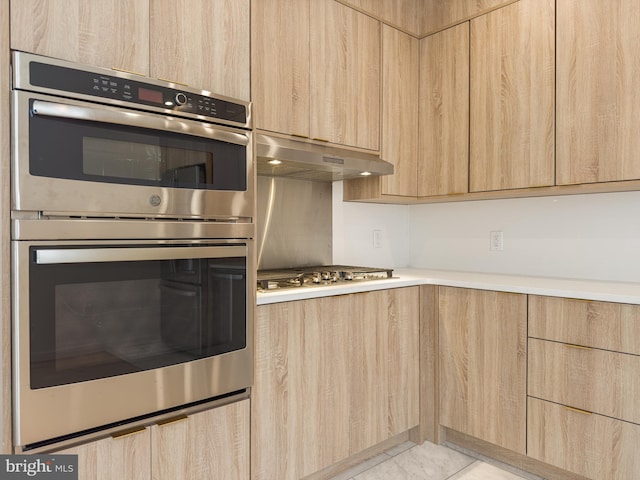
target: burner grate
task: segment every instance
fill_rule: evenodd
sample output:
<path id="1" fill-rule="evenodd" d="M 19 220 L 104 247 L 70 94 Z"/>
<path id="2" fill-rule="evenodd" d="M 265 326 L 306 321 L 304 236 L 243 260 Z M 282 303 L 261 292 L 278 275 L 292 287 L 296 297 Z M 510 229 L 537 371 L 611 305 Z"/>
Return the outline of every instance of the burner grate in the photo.
<path id="1" fill-rule="evenodd" d="M 309 266 L 276 270 L 270 270 L 258 271 L 257 280 L 258 291 L 269 291 L 287 288 L 293 288 L 336 285 L 352 282 L 368 281 L 391 278 L 394 270 L 390 269 L 339 265 L 324 265 L 322 266 Z"/>

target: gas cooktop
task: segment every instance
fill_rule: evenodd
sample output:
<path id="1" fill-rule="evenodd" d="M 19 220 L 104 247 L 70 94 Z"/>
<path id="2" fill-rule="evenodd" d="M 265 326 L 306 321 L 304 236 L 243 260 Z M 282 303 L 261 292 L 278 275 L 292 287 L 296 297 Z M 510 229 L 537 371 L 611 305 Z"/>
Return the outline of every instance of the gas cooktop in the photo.
<path id="1" fill-rule="evenodd" d="M 296 288 L 345 284 L 352 282 L 370 281 L 391 278 L 393 270 L 389 269 L 338 265 L 330 265 L 328 266 L 316 266 L 271 270 L 259 270 L 257 276 L 257 283 L 258 291 L 270 291 L 288 288 Z"/>

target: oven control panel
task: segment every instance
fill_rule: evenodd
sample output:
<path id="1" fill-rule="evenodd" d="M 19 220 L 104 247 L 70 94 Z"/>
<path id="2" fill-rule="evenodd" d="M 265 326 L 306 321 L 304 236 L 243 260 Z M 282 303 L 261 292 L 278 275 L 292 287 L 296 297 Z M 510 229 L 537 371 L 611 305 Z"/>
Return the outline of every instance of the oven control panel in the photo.
<path id="1" fill-rule="evenodd" d="M 152 83 L 127 73 L 89 67 L 82 69 L 68 62 L 50 59 L 39 61 L 32 59 L 28 61 L 29 86 L 38 88 L 92 97 L 97 101 L 104 99 L 128 103 L 134 106 L 146 106 L 167 111 L 186 114 L 214 121 L 221 120 L 242 126 L 247 126 L 248 118 L 247 104 L 241 101 L 235 102 L 231 99 L 205 95 L 186 88 L 174 88 L 175 84 L 160 81 Z"/>

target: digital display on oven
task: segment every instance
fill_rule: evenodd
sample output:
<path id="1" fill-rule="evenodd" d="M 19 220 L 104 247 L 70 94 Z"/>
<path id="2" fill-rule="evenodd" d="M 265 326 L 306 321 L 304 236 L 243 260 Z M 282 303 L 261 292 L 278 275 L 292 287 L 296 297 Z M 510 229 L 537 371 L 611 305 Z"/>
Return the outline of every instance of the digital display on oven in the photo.
<path id="1" fill-rule="evenodd" d="M 163 103 L 163 96 L 161 91 L 147 89 L 145 88 L 138 88 L 138 98 L 143 101 L 153 102 L 162 105 Z"/>

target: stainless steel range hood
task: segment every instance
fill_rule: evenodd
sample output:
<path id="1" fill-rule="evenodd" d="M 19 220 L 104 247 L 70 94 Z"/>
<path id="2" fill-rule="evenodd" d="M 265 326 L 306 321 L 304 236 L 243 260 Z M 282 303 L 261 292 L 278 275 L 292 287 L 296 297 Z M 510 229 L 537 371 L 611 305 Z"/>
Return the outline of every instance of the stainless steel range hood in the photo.
<path id="1" fill-rule="evenodd" d="M 394 165 L 381 159 L 377 155 L 348 149 L 333 145 L 322 145 L 257 133 L 255 135 L 257 163 L 257 175 L 270 176 L 329 182 L 340 180 L 392 174 L 394 170 Z"/>

